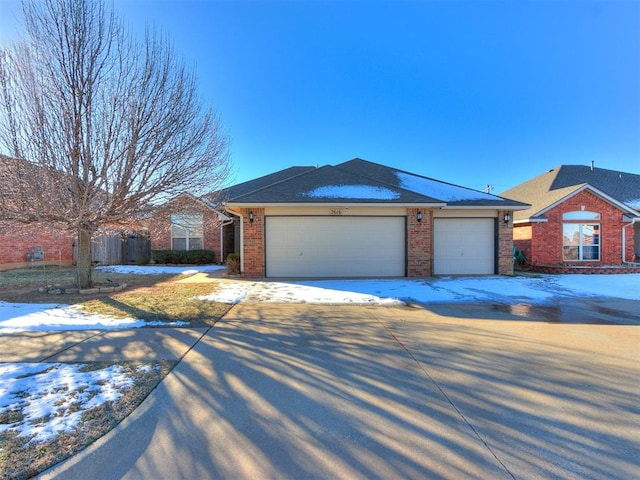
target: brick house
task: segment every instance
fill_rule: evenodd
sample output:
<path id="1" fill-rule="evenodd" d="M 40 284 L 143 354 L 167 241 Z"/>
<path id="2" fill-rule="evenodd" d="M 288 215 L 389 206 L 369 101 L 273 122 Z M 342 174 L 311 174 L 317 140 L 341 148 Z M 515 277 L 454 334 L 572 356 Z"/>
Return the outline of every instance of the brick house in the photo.
<path id="1" fill-rule="evenodd" d="M 206 249 L 214 251 L 215 262 L 223 263 L 229 253 L 238 253 L 240 243 L 239 234 L 240 228 L 239 217 L 226 212 L 223 204 L 227 199 L 248 193 L 312 169 L 315 167 L 293 167 L 276 173 L 234 185 L 198 198 L 186 193 L 169 202 L 153 216 L 152 220 L 144 223 L 151 240 L 151 249 L 156 250 L 172 249 L 181 250 Z"/>
<path id="2" fill-rule="evenodd" d="M 514 210 L 528 208 L 526 204 L 359 159 L 354 159 L 335 166 L 311 167 L 294 167 L 227 189 L 224 204 L 226 211 L 239 219 L 238 250 L 241 254 L 241 269 L 245 275 L 255 277 L 415 277 L 456 274 L 513 274 L 512 237 L 512 218 Z"/>
<path id="3" fill-rule="evenodd" d="M 8 205 L 10 211 L 13 196 L 19 193 L 20 195 L 29 194 L 28 188 L 29 182 L 39 177 L 39 168 L 26 162 L 0 155 L 0 269 L 24 267 L 31 264 L 32 259 L 40 264 L 70 265 L 73 261 L 73 235 L 59 228 L 52 226 L 46 226 L 34 222 L 30 224 L 14 221 L 2 214 L 7 211 L 3 208 Z M 37 250 L 38 254 L 32 255 Z"/>
<path id="4" fill-rule="evenodd" d="M 73 235 L 62 230 L 40 226 L 27 225 L 23 226 L 9 223 L 0 225 L 0 269 L 13 268 L 18 268 L 30 265 L 31 261 L 27 254 L 32 253 L 38 246 L 43 254 L 41 259 L 38 255 L 35 260 L 40 264 L 71 265 L 73 261 Z"/>
<path id="5" fill-rule="evenodd" d="M 514 245 L 522 251 L 526 260 L 534 269 L 544 271 L 595 271 L 606 266 L 622 266 L 640 259 L 640 175 L 598 168 L 592 166 L 562 165 L 502 193 L 503 197 L 531 204 L 531 208 L 514 212 Z"/>
<path id="6" fill-rule="evenodd" d="M 205 249 L 214 251 L 214 261 L 222 263 L 227 254 L 233 252 L 233 219 L 220 210 L 215 203 L 210 202 L 205 198 L 199 199 L 185 192 L 169 202 L 155 214 L 150 222 L 145 222 L 151 241 L 151 249 L 156 250 L 194 250 Z"/>

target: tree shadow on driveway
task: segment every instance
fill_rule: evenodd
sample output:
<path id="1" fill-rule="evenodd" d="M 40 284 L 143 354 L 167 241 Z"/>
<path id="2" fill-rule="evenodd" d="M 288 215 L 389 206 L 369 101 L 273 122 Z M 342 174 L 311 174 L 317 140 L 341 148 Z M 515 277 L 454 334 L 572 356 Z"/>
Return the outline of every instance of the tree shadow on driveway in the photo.
<path id="1" fill-rule="evenodd" d="M 417 309 L 252 304 L 236 306 L 193 348 L 132 417 L 83 455 L 49 474 L 63 478 L 422 478 L 630 478 L 637 472 L 638 409 L 637 364 L 624 349 L 595 354 L 592 350 L 619 334 L 586 326 L 544 324 L 452 318 Z M 604 329 L 629 328 L 597 326 Z"/>

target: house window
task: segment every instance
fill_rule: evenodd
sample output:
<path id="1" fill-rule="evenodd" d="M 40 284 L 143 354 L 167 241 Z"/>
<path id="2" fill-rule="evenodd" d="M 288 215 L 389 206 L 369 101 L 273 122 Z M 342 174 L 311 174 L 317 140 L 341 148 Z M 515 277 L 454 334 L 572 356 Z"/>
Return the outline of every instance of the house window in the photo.
<path id="1" fill-rule="evenodd" d="M 194 250 L 203 248 L 203 214 L 189 214 L 181 213 L 179 214 L 172 214 L 171 219 L 171 223 L 172 249 L 177 250 Z"/>
<path id="2" fill-rule="evenodd" d="M 600 261 L 600 224 L 594 222 L 599 222 L 600 218 L 600 214 L 593 212 L 581 211 L 563 213 L 563 259 L 566 261 Z"/>

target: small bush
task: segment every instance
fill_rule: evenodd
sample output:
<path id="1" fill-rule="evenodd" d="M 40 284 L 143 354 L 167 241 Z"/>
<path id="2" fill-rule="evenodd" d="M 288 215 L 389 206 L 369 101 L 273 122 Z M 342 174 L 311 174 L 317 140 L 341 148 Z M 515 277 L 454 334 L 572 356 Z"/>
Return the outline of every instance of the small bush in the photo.
<path id="1" fill-rule="evenodd" d="M 232 253 L 227 256 L 226 260 L 226 264 L 229 274 L 240 274 L 240 255 L 238 254 Z"/>
<path id="2" fill-rule="evenodd" d="M 214 252 L 211 250 L 200 249 L 187 251 L 181 250 L 152 250 L 152 257 L 156 263 L 163 264 L 209 264 L 214 262 Z"/>
<path id="3" fill-rule="evenodd" d="M 185 258 L 184 263 L 191 264 L 209 264 L 214 262 L 214 252 L 210 250 L 200 249 L 202 250 L 191 250 L 185 252 Z"/>

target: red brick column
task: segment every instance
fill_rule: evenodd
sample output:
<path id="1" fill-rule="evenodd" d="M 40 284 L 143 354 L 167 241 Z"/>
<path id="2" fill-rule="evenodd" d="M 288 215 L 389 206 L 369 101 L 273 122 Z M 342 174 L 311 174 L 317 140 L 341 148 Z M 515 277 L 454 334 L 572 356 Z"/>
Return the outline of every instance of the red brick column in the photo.
<path id="1" fill-rule="evenodd" d="M 244 242 L 243 249 L 244 271 L 242 272 L 245 276 L 254 277 L 264 277 L 265 273 L 265 251 L 264 208 L 245 208 L 240 211 L 243 216 L 243 237 Z M 250 213 L 253 212 L 253 221 L 250 221 Z"/>
<path id="2" fill-rule="evenodd" d="M 505 275 L 513 275 L 514 270 L 513 253 L 513 247 L 514 243 L 513 236 L 513 212 L 507 211 L 498 211 L 498 274 Z M 507 213 L 510 217 L 509 222 L 504 222 L 504 217 Z"/>
<path id="3" fill-rule="evenodd" d="M 424 277 L 432 275 L 433 252 L 433 211 L 429 209 L 419 208 L 407 208 L 407 277 Z M 422 214 L 422 220 L 418 223 L 417 216 L 419 210 Z"/>

